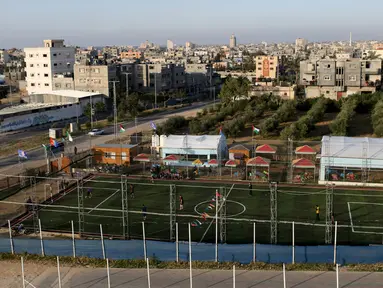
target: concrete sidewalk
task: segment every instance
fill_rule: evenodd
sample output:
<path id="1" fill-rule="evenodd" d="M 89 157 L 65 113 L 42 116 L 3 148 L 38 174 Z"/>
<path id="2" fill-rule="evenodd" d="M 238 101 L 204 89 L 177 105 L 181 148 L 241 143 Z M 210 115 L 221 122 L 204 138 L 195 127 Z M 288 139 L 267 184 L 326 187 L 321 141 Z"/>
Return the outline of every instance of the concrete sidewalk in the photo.
<path id="1" fill-rule="evenodd" d="M 74 268 L 61 268 L 62 288 L 74 287 L 79 288 L 88 288 L 107 287 L 107 278 L 106 269 Z M 254 271 L 236 270 L 236 287 L 241 288 L 248 288 L 252 287 L 261 288 L 275 288 L 283 287 L 283 276 L 281 271 Z M 311 288 L 328 287 L 336 287 L 336 272 L 286 272 L 287 287 Z M 154 269 L 150 271 L 151 279 L 151 287 L 155 288 L 178 287 L 182 288 L 190 287 L 189 276 L 189 270 L 158 270 Z M 193 270 L 193 287 L 201 288 L 206 287 L 233 287 L 233 275 L 232 271 L 208 270 Z M 144 269 L 111 269 L 111 287 L 127 287 L 134 288 L 148 287 L 147 278 L 147 271 Z M 373 288 L 382 287 L 383 279 L 383 273 L 349 272 L 340 272 L 340 287 L 366 287 Z M 36 287 L 58 287 L 57 272 L 56 268 L 50 268 L 41 275 L 30 282 Z"/>

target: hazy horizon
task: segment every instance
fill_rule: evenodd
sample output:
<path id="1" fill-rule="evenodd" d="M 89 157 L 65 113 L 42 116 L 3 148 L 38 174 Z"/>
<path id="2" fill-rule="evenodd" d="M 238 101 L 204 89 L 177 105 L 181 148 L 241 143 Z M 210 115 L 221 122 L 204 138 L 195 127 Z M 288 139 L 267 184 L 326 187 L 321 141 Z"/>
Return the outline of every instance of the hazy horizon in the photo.
<path id="1" fill-rule="evenodd" d="M 231 33 L 236 35 L 238 44 L 269 42 L 294 42 L 297 37 L 307 38 L 310 42 L 348 40 L 350 31 L 353 35 L 353 40 L 378 40 L 383 39 L 380 20 L 380 12 L 383 7 L 383 2 L 375 0 L 369 2 L 369 7 L 374 7 L 363 12 L 355 5 L 350 5 L 350 1 L 342 0 L 334 1 L 322 0 L 319 4 L 301 0 L 284 1 L 275 0 L 271 7 L 269 3 L 244 0 L 234 2 L 213 0 L 207 1 L 195 0 L 190 3 L 172 0 L 162 1 L 148 0 L 144 2 L 135 2 L 115 0 L 112 5 L 96 5 L 95 1 L 85 0 L 80 1 L 70 0 L 61 2 L 20 0 L 16 13 L 2 13 L 3 19 L 0 29 L 0 48 L 17 48 L 41 46 L 43 39 L 64 38 L 67 45 L 86 46 L 127 45 L 138 45 L 146 40 L 161 45 L 166 45 L 166 40 L 171 39 L 178 45 L 183 45 L 187 40 L 200 45 L 213 44 L 228 44 Z"/>

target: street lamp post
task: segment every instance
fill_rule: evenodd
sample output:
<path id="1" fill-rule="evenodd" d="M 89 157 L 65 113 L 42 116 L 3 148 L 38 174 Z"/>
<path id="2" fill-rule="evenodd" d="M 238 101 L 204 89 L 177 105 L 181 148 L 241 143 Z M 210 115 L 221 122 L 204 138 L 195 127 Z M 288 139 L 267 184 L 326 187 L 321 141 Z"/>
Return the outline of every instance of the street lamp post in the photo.
<path id="1" fill-rule="evenodd" d="M 131 73 L 124 73 L 126 77 L 126 99 L 128 99 L 129 95 L 129 75 L 133 74 Z"/>

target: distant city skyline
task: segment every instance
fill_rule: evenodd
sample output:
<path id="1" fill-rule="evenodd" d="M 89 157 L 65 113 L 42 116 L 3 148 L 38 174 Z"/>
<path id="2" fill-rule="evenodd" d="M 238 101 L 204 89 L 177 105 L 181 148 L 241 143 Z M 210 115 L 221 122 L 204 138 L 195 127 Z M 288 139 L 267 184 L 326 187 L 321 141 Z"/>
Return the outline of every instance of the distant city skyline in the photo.
<path id="1" fill-rule="evenodd" d="M 348 41 L 349 32 L 353 32 L 353 40 L 383 40 L 380 19 L 380 12 L 383 7 L 383 1 L 371 0 L 364 14 L 363 8 L 352 5 L 346 0 L 331 1 L 323 0 L 316 4 L 309 1 L 299 0 L 288 1 L 276 0 L 271 3 L 245 0 L 235 2 L 224 0 L 195 0 L 187 2 L 171 0 L 163 1 L 149 0 L 142 2 L 115 0 L 112 5 L 95 5 L 94 1 L 86 0 L 79 1 L 71 0 L 58 2 L 53 5 L 49 0 L 30 1 L 20 0 L 18 6 L 6 4 L 16 9 L 13 13 L 3 13 L 0 29 L 0 48 L 25 47 L 37 47 L 43 39 L 65 39 L 66 44 L 82 46 L 130 45 L 137 46 L 146 40 L 164 46 L 169 38 L 177 45 L 184 45 L 186 40 L 199 45 L 214 44 L 229 45 L 230 36 L 233 32 L 237 39 L 237 44 L 268 42 L 294 42 L 297 37 L 306 38 L 309 42 L 328 41 Z M 5 10 L 12 12 L 12 8 Z"/>

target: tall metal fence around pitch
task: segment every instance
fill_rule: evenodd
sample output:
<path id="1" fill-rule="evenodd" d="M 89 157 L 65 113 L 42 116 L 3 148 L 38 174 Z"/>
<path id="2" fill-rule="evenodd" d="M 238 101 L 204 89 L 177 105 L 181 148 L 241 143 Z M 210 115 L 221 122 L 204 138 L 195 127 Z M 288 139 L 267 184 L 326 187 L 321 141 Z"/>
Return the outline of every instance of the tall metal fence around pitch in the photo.
<path id="1" fill-rule="evenodd" d="M 43 232 L 71 233 L 71 220 L 74 224 L 74 231 L 84 237 L 98 235 L 102 224 L 105 236 L 117 239 L 138 239 L 142 236 L 141 225 L 145 216 L 147 239 L 154 240 L 175 241 L 175 223 L 179 224 L 179 241 L 186 241 L 188 236 L 186 223 L 193 223 L 192 242 L 214 243 L 218 232 L 219 243 L 240 244 L 253 243 L 253 225 L 256 226 L 256 242 L 264 244 L 279 244 L 290 245 L 293 233 L 296 245 L 320 245 L 334 242 L 335 225 L 324 221 L 325 210 L 321 215 L 323 221 L 315 221 L 315 203 L 325 207 L 326 197 L 326 190 L 316 190 L 312 192 L 295 191 L 284 187 L 277 191 L 279 205 L 275 210 L 278 216 L 272 220 L 271 213 L 269 187 L 253 187 L 253 196 L 249 196 L 247 186 L 222 186 L 222 183 L 204 183 L 186 184 L 182 182 L 170 183 L 154 183 L 142 180 L 123 178 L 125 181 L 115 181 L 111 178 L 98 179 L 88 178 L 80 182 L 79 178 L 58 178 L 36 177 L 31 187 L 23 188 L 14 197 L 0 201 L 0 219 L 3 226 L 9 219 L 13 228 L 21 223 L 30 231 L 36 232 L 39 217 Z M 379 245 L 383 243 L 383 228 L 379 226 L 379 202 L 381 198 L 380 191 L 355 194 L 346 191 L 334 195 L 335 219 L 338 224 L 338 243 L 344 245 Z M 213 200 L 217 191 L 225 197 L 218 205 L 219 212 L 209 206 L 216 204 Z M 180 210 L 178 198 L 182 195 L 186 203 L 184 210 Z M 135 196 L 130 195 L 129 184 L 134 184 Z M 327 228 L 331 229 L 329 243 L 326 239 Z M 144 213 L 141 209 L 144 203 L 148 209 Z M 369 199 L 370 203 L 363 202 L 364 199 Z M 344 198 L 352 196 L 352 201 Z M 32 202 L 27 202 L 30 197 Z"/>

